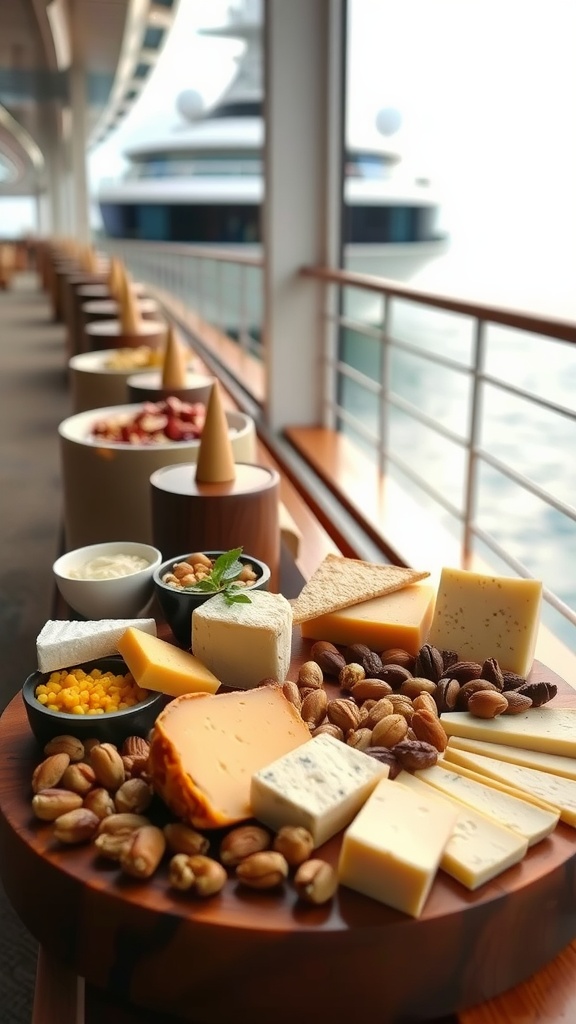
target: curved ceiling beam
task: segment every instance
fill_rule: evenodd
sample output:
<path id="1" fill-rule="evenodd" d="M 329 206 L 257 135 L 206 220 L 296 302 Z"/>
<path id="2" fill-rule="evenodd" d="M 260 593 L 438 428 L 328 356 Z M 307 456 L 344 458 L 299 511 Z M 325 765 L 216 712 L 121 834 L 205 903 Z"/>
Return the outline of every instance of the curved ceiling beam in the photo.
<path id="1" fill-rule="evenodd" d="M 4 157 L 10 172 L 8 179 L 0 183 L 0 195 L 6 195 L 18 193 L 26 185 L 30 190 L 38 186 L 45 167 L 45 161 L 40 149 L 32 137 L 12 115 L 0 103 L 0 154 Z"/>

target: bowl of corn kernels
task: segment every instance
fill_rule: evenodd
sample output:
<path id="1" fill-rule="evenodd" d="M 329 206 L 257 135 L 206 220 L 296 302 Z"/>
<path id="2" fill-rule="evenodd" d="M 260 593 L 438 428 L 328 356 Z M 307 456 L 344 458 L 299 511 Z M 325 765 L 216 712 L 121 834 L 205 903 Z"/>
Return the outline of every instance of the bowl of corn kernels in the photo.
<path id="1" fill-rule="evenodd" d="M 117 744 L 132 735 L 146 736 L 167 700 L 163 693 L 139 688 L 122 658 L 113 655 L 80 665 L 44 673 L 37 670 L 28 676 L 22 688 L 22 696 L 30 727 L 36 738 L 42 744 L 59 735 L 71 735 L 83 740 L 90 738 Z"/>

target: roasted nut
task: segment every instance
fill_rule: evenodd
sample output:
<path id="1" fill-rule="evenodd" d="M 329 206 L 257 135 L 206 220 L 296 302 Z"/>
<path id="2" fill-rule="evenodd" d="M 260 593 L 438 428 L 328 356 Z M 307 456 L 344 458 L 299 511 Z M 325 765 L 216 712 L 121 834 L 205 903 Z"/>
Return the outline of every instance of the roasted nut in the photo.
<path id="1" fill-rule="evenodd" d="M 163 831 L 156 826 L 148 824 L 137 829 L 131 833 L 127 840 L 126 845 L 120 856 L 120 865 L 127 874 L 139 878 L 150 878 L 158 868 L 166 847 L 166 842 Z"/>
<path id="2" fill-rule="evenodd" d="M 300 865 L 309 858 L 314 848 L 314 843 L 312 835 L 305 827 L 288 825 L 282 827 L 275 836 L 273 842 L 273 850 L 283 855 L 289 865 L 293 867 Z"/>
<path id="3" fill-rule="evenodd" d="M 87 842 L 93 839 L 100 823 L 100 819 L 91 811 L 83 807 L 79 807 L 63 814 L 55 819 L 53 830 L 55 838 L 59 841 L 66 844 L 77 844 Z"/>
<path id="4" fill-rule="evenodd" d="M 325 641 L 318 641 L 312 645 L 311 652 L 311 657 L 319 666 L 323 673 L 333 676 L 337 676 L 346 663 L 344 657 L 333 644 Z"/>
<path id="5" fill-rule="evenodd" d="M 121 754 L 122 762 L 124 766 L 125 775 L 125 779 L 140 778 L 146 775 L 148 770 L 148 763 L 149 759 L 147 755 L 143 756 L 136 756 Z"/>
<path id="6" fill-rule="evenodd" d="M 126 738 L 123 743 L 120 751 L 121 755 L 136 758 L 149 757 L 150 745 L 148 741 L 142 737 L 135 735 Z"/>
<path id="7" fill-rule="evenodd" d="M 233 829 L 222 840 L 219 856 L 222 863 L 228 867 L 236 866 L 249 856 L 269 849 L 271 842 L 271 836 L 267 830 L 257 825 L 244 825 Z"/>
<path id="8" fill-rule="evenodd" d="M 322 724 L 312 731 L 312 736 L 315 736 L 325 734 L 330 735 L 339 740 L 344 740 L 344 734 L 342 730 L 331 722 L 325 721 Z"/>
<path id="9" fill-rule="evenodd" d="M 96 785 L 96 776 L 91 766 L 83 761 L 68 765 L 62 777 L 60 784 L 65 788 L 84 796 Z"/>
<path id="10" fill-rule="evenodd" d="M 346 744 L 359 750 L 364 751 L 368 746 L 372 745 L 372 729 L 363 727 L 361 727 L 349 733 L 346 739 Z"/>
<path id="11" fill-rule="evenodd" d="M 527 682 L 526 678 L 513 672 L 503 670 L 502 674 L 503 676 L 503 687 L 504 691 L 512 690 L 516 690 L 524 686 Z"/>
<path id="12" fill-rule="evenodd" d="M 518 691 L 513 690 L 505 692 L 508 707 L 501 713 L 508 715 L 518 714 L 527 711 L 532 705 L 532 701 L 530 697 Z"/>
<path id="13" fill-rule="evenodd" d="M 113 744 L 105 743 L 100 743 L 90 751 L 90 764 L 94 771 L 98 783 L 108 789 L 114 791 L 125 781 L 125 770 L 121 755 Z"/>
<path id="14" fill-rule="evenodd" d="M 444 669 L 443 675 L 447 675 L 450 668 L 459 661 L 459 657 L 458 652 L 451 650 L 446 649 L 442 649 L 440 653 L 441 653 L 443 661 Z"/>
<path id="15" fill-rule="evenodd" d="M 401 767 L 396 757 L 393 749 L 381 746 L 371 746 L 365 750 L 365 753 L 382 763 L 388 765 L 389 769 L 389 774 L 388 778 L 392 780 L 400 773 Z"/>
<path id="16" fill-rule="evenodd" d="M 388 664 L 383 666 L 377 677 L 390 684 L 393 689 L 397 691 L 408 681 L 412 678 L 412 673 L 406 668 L 400 665 L 392 664 Z"/>
<path id="17" fill-rule="evenodd" d="M 412 699 L 416 697 L 421 693 L 425 692 L 432 694 L 435 692 L 437 684 L 428 678 L 420 676 L 415 676 L 407 679 L 400 685 L 400 694 L 408 697 Z"/>
<path id="18" fill-rule="evenodd" d="M 366 674 L 363 666 L 358 663 L 352 662 L 345 665 L 341 670 L 338 677 L 338 682 L 341 688 L 346 691 L 351 691 L 354 685 L 358 682 L 364 679 Z"/>
<path id="19" fill-rule="evenodd" d="M 392 693 L 386 698 L 391 702 L 394 714 L 401 714 L 407 721 L 409 723 L 414 712 L 414 706 L 412 700 L 407 695 Z"/>
<path id="20" fill-rule="evenodd" d="M 458 681 L 450 678 L 443 678 L 438 683 L 433 695 L 433 699 L 436 705 L 437 711 L 440 715 L 445 712 L 450 712 L 455 709 L 460 691 L 460 685 Z"/>
<path id="21" fill-rule="evenodd" d="M 32 777 L 32 789 L 35 794 L 45 789 L 51 789 L 57 787 L 66 769 L 70 763 L 70 756 L 63 752 L 50 755 L 37 766 L 34 771 Z"/>
<path id="22" fill-rule="evenodd" d="M 301 716 L 303 720 L 309 727 L 312 730 L 321 724 L 325 717 L 328 703 L 328 697 L 325 689 L 316 689 L 304 698 L 301 709 Z"/>
<path id="23" fill-rule="evenodd" d="M 385 681 L 373 678 L 366 678 L 356 683 L 352 689 L 352 695 L 355 701 L 362 703 L 367 699 L 373 699 L 377 700 L 392 693 L 392 687 Z"/>
<path id="24" fill-rule="evenodd" d="M 419 710 L 414 712 L 411 721 L 411 727 L 416 738 L 432 745 L 440 752 L 444 751 L 447 745 L 448 738 L 439 718 L 431 712 L 426 710 Z"/>
<path id="25" fill-rule="evenodd" d="M 485 678 L 496 686 L 498 690 L 503 690 L 504 684 L 504 680 L 502 671 L 497 660 L 493 658 L 486 659 L 481 667 L 481 678 Z"/>
<path id="26" fill-rule="evenodd" d="M 130 812 L 128 813 L 142 814 L 147 810 L 152 800 L 152 789 L 142 778 L 134 778 L 124 782 L 116 791 L 114 798 L 114 802 L 115 810 L 119 813 Z"/>
<path id="27" fill-rule="evenodd" d="M 320 688 L 323 684 L 324 680 L 323 672 L 319 664 L 316 661 L 312 660 L 303 663 L 299 670 L 297 682 L 298 687 Z"/>
<path id="28" fill-rule="evenodd" d="M 437 690 L 440 683 L 439 683 L 433 695 L 427 692 L 423 692 L 413 699 L 412 704 L 413 711 L 422 710 L 427 710 L 436 715 L 438 715 L 439 712 L 437 704 Z"/>
<path id="29" fill-rule="evenodd" d="M 358 728 L 360 717 L 360 710 L 357 704 L 352 700 L 344 698 L 340 698 L 329 701 L 326 707 L 326 715 L 329 721 L 340 728 L 345 736 L 349 731 Z"/>
<path id="30" fill-rule="evenodd" d="M 89 791 L 84 797 L 83 802 L 83 806 L 92 811 L 100 820 L 116 812 L 113 799 L 110 793 L 103 787 L 97 787 Z"/>
<path id="31" fill-rule="evenodd" d="M 288 875 L 289 867 L 287 860 L 281 853 L 270 850 L 254 853 L 240 862 L 236 868 L 236 876 L 241 883 L 254 889 L 266 889 L 273 888 L 281 884 Z"/>
<path id="32" fill-rule="evenodd" d="M 95 836 L 93 843 L 98 855 L 112 861 L 119 862 L 126 848 L 129 841 L 129 834 L 126 833 L 119 835 L 103 833 Z"/>
<path id="33" fill-rule="evenodd" d="M 53 788 L 55 789 L 44 789 L 39 793 L 35 794 L 32 800 L 32 809 L 35 816 L 41 820 L 48 821 L 53 821 L 63 814 L 82 806 L 82 797 L 77 793 L 64 789 Z"/>
<path id="34" fill-rule="evenodd" d="M 165 825 L 163 829 L 168 848 L 175 854 L 184 854 L 188 856 L 192 856 L 198 854 L 207 854 L 209 847 L 209 841 L 206 836 L 194 829 L 180 822 L 173 822 Z"/>
<path id="35" fill-rule="evenodd" d="M 144 816 L 128 812 L 110 814 L 99 821 L 98 834 L 104 833 L 117 835 L 124 834 L 129 834 L 146 825 L 150 824 L 149 819 Z"/>
<path id="36" fill-rule="evenodd" d="M 501 714 L 507 709 L 508 705 L 506 697 L 501 693 L 496 691 L 480 690 L 475 693 L 471 694 L 468 700 L 468 712 L 477 717 L 488 719 L 494 718 Z"/>
<path id="37" fill-rule="evenodd" d="M 363 721 L 361 717 L 360 724 L 363 728 L 373 729 L 377 722 L 386 717 L 394 713 L 394 704 L 388 697 L 384 697 L 374 703 L 368 711 Z M 364 704 L 361 710 L 364 711 Z"/>
<path id="38" fill-rule="evenodd" d="M 168 866 L 168 882 L 171 887 L 180 891 L 186 891 L 192 888 L 195 880 L 195 876 L 190 863 L 190 856 L 185 853 L 177 853 L 171 859 Z"/>
<path id="39" fill-rule="evenodd" d="M 520 688 L 517 692 L 530 697 L 533 707 L 540 707 L 554 698 L 557 693 L 557 685 L 549 682 L 541 681 L 539 682 L 527 683 Z"/>
<path id="40" fill-rule="evenodd" d="M 45 757 L 60 753 L 67 753 L 71 762 L 81 761 L 85 754 L 84 745 L 77 737 L 64 734 L 53 738 L 45 745 L 44 750 Z"/>
<path id="41" fill-rule="evenodd" d="M 372 730 L 371 746 L 383 746 L 391 748 L 406 737 L 407 727 L 406 719 L 400 714 L 395 713 L 384 718 L 379 721 Z"/>
<path id="42" fill-rule="evenodd" d="M 419 740 L 411 740 L 405 739 L 394 746 L 393 752 L 402 769 L 411 772 L 433 766 L 437 763 L 438 757 L 438 749 L 433 745 L 427 742 Z"/>
<path id="43" fill-rule="evenodd" d="M 415 656 L 403 649 L 395 648 L 386 650 L 380 654 L 380 658 L 384 666 L 390 664 L 399 665 L 407 669 L 412 673 L 415 665 Z"/>
<path id="44" fill-rule="evenodd" d="M 195 894 L 201 897 L 213 896 L 222 890 L 227 880 L 227 874 L 225 868 L 216 860 L 201 854 L 197 854 L 188 857 L 189 867 L 193 876 L 193 882 L 191 887 Z"/>
<path id="45" fill-rule="evenodd" d="M 332 898 L 338 887 L 338 877 L 334 868 L 325 861 L 318 859 L 310 859 L 301 864 L 294 877 L 294 885 L 300 899 L 305 902 L 317 905 L 323 904 Z"/>
<path id="46" fill-rule="evenodd" d="M 90 761 L 89 760 L 92 749 L 100 744 L 101 741 L 97 737 L 92 737 L 84 740 L 84 760 Z"/>
<path id="47" fill-rule="evenodd" d="M 383 670 L 382 662 L 379 655 L 372 650 L 361 659 L 361 664 L 365 672 L 367 678 L 379 678 Z"/>
<path id="48" fill-rule="evenodd" d="M 367 646 L 363 644 L 353 644 L 346 648 L 345 655 L 345 659 L 347 663 L 357 663 L 362 665 L 364 658 L 371 653 L 371 649 Z"/>
<path id="49" fill-rule="evenodd" d="M 442 676 L 444 672 L 444 662 L 442 654 L 437 648 L 430 644 L 424 644 L 420 649 L 415 660 L 414 671 L 414 675 L 418 677 L 423 677 L 436 683 Z"/>
<path id="50" fill-rule="evenodd" d="M 297 684 L 294 682 L 287 680 L 283 683 L 282 688 L 284 695 L 294 706 L 299 711 L 301 710 L 302 702 L 301 694 Z"/>
<path id="51" fill-rule="evenodd" d="M 457 697 L 455 710 L 460 711 L 466 711 L 468 708 L 468 701 L 470 696 L 474 693 L 485 690 L 496 692 L 500 692 L 495 685 L 483 679 L 480 678 L 470 681 L 460 686 L 460 689 Z"/>
<path id="52" fill-rule="evenodd" d="M 482 674 L 482 666 L 478 663 L 470 661 L 458 661 L 450 666 L 449 672 L 450 678 L 456 679 L 461 685 L 473 680 L 481 678 Z"/>

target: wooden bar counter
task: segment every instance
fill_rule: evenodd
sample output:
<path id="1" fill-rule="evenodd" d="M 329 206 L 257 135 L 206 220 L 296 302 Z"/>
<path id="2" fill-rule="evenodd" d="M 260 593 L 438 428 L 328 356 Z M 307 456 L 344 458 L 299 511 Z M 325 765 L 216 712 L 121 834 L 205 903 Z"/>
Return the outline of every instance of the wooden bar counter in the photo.
<path id="1" fill-rule="evenodd" d="M 465 1010 L 523 982 L 545 967 L 545 976 L 565 979 L 574 962 L 573 949 L 564 950 L 576 935 L 576 832 L 562 824 L 545 840 L 532 847 L 521 863 L 472 893 L 440 871 L 421 917 L 417 921 L 343 887 L 327 906 L 303 906 L 288 880 L 281 891 L 257 892 L 242 889 L 231 880 L 219 896 L 203 901 L 169 890 L 165 866 L 146 882 L 121 877 L 116 865 L 98 861 L 90 846 L 63 847 L 53 839 L 50 826 L 34 819 L 30 810 L 32 769 L 43 756 L 28 727 L 21 698 L 17 694 L 0 718 L 0 871 L 7 893 L 23 922 L 41 944 L 43 955 L 102 991 L 102 1000 L 117 999 L 140 1011 L 142 1021 L 190 1020 L 199 1024 L 230 1024 L 235 1015 L 254 1024 L 310 1024 L 375 1019 L 381 1024 L 430 1020 L 449 1013 L 461 1013 L 464 1024 L 482 1024 L 515 1019 L 506 1012 L 491 1016 L 490 1004 Z M 557 682 L 556 706 L 576 706 L 576 692 L 537 662 L 531 678 Z M 309 649 L 295 632 L 292 679 Z M 338 836 L 318 852 L 334 864 L 339 852 Z M 518 1023 L 553 1018 L 518 1016 Z M 165 625 L 159 624 L 159 634 L 171 639 Z M 37 1016 L 38 1023 L 53 1024 L 50 1018 Z M 218 835 L 213 834 L 212 852 L 217 851 Z M 509 1006 L 510 995 L 500 997 Z"/>

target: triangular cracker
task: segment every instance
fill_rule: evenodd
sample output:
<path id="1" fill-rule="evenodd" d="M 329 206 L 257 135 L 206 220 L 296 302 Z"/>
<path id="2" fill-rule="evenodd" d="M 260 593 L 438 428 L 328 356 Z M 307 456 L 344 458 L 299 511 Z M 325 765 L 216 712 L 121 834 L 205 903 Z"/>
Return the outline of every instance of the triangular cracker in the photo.
<path id="1" fill-rule="evenodd" d="M 328 613 L 352 606 L 367 600 L 400 590 L 429 576 L 430 572 L 420 572 L 407 568 L 386 564 L 380 564 L 328 554 L 303 588 L 299 596 L 291 602 L 293 610 L 293 622 L 297 624 Z"/>

